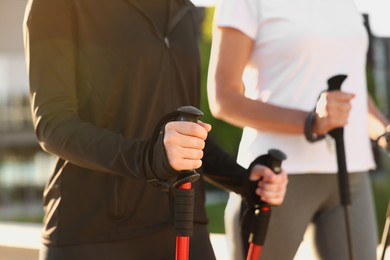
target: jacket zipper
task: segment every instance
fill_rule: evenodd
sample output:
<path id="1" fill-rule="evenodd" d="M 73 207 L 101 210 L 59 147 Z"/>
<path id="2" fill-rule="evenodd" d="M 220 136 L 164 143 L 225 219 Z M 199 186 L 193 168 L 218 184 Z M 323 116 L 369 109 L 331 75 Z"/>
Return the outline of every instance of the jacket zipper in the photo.
<path id="1" fill-rule="evenodd" d="M 141 15 L 145 17 L 145 18 L 149 23 L 152 27 L 157 36 L 162 40 L 166 48 L 169 49 L 170 47 L 169 34 L 187 13 L 189 11 L 192 9 L 192 5 L 189 1 L 185 0 L 186 5 L 180 8 L 179 10 L 173 18 L 169 14 L 168 23 L 168 27 L 166 32 L 164 36 L 158 28 L 153 21 L 143 9 L 135 3 L 129 0 L 128 2 L 135 8 L 139 11 Z M 120 178 L 116 177 L 114 180 L 114 219 L 118 219 L 122 216 L 119 208 L 119 184 Z M 169 11 L 171 14 L 171 5 Z"/>
<path id="2" fill-rule="evenodd" d="M 163 42 L 166 48 L 170 48 L 169 34 L 174 28 L 181 20 L 186 14 L 189 11 L 193 8 L 192 4 L 188 1 L 183 1 L 187 4 L 186 5 L 180 8 L 173 18 L 169 15 L 168 22 L 168 28 L 165 34 L 166 35 L 163 35 L 154 22 L 146 12 L 137 4 L 131 1 L 127 1 L 135 8 L 139 11 L 141 15 L 145 17 L 145 18 L 149 23 L 152 27 L 154 31 L 157 35 Z M 171 6 L 168 8 L 170 8 L 169 13 L 171 13 Z"/>

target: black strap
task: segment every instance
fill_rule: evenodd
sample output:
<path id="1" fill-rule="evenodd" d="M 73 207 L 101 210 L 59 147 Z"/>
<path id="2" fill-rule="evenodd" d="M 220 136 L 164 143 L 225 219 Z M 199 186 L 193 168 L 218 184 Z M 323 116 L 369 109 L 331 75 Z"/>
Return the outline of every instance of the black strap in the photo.
<path id="1" fill-rule="evenodd" d="M 163 116 L 157 124 L 155 128 L 151 138 L 150 141 L 151 146 L 152 146 L 156 143 L 158 139 L 160 134 L 163 134 L 164 130 L 164 127 L 168 122 L 177 120 L 180 114 L 179 111 L 174 111 L 164 116 Z M 169 192 L 172 187 L 174 182 L 175 182 L 175 179 L 171 179 L 166 181 L 155 178 L 147 181 L 148 183 L 164 192 Z M 152 164 L 153 156 L 153 149 L 149 149 L 148 153 L 149 163 L 150 164 Z"/>

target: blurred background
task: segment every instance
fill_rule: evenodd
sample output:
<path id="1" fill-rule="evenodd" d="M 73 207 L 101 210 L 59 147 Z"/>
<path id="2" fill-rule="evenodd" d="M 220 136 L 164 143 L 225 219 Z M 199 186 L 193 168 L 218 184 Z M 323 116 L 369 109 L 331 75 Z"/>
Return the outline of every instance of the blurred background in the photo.
<path id="1" fill-rule="evenodd" d="M 23 46 L 22 24 L 26 0 L 0 0 L 0 124 L 0 220 L 41 221 L 41 200 L 43 187 L 51 167 L 53 159 L 41 151 L 35 138 L 31 121 L 31 113 L 29 105 L 28 88 L 28 83 Z"/>
<path id="2" fill-rule="evenodd" d="M 22 26 L 24 11 L 27 0 L 0 0 L 0 223 L 42 223 L 42 195 L 45 183 L 48 178 L 54 163 L 54 157 L 43 152 L 38 145 L 33 130 L 29 105 L 28 82 L 24 57 Z M 370 46 L 367 56 L 367 78 L 369 91 L 377 104 L 389 118 L 390 114 L 390 2 L 386 0 L 356 0 L 357 6 L 366 19 L 367 28 L 370 34 Z M 235 156 L 241 136 L 241 130 L 213 118 L 209 112 L 206 95 L 206 83 L 208 62 L 211 44 L 211 37 L 213 10 L 213 0 L 193 0 L 198 6 L 197 10 L 199 19 L 199 43 L 202 61 L 202 101 L 201 110 L 206 113 L 202 120 L 213 124 L 212 134 L 224 149 Z M 371 178 L 374 191 L 378 223 L 379 236 L 382 235 L 386 214 L 386 210 L 390 196 L 390 160 L 387 152 L 373 146 L 378 168 L 372 171 Z M 223 212 L 227 198 L 227 193 L 207 183 L 207 207 L 210 220 L 210 233 L 224 233 L 223 220 Z M 0 231 L 0 245 L 2 235 Z"/>

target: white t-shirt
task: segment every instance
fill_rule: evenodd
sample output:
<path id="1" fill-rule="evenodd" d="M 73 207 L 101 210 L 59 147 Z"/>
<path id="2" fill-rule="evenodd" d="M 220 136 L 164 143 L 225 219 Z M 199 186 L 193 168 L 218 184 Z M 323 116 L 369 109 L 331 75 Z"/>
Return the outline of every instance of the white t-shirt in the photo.
<path id="1" fill-rule="evenodd" d="M 260 100 L 280 106 L 308 111 L 313 109 L 321 92 L 327 89 L 327 80 L 338 73 L 348 75 L 342 86 L 342 90 L 357 94 L 352 103 L 352 109 L 344 133 L 347 167 L 349 172 L 367 171 L 375 166 L 368 134 L 367 119 L 367 92 L 365 72 L 366 53 L 368 45 L 368 39 L 361 14 L 357 11 L 353 0 L 221 0 L 217 4 L 214 22 L 217 26 L 230 27 L 240 30 L 255 41 L 254 49 L 244 73 L 245 95 L 251 99 Z M 260 131 L 246 127 L 240 144 L 238 162 L 247 167 L 253 159 L 272 148 L 279 149 L 288 155 L 282 167 L 289 173 L 337 173 L 337 164 L 334 140 L 329 137 L 324 140 L 314 143 L 307 142 L 304 135 L 282 134 Z"/>

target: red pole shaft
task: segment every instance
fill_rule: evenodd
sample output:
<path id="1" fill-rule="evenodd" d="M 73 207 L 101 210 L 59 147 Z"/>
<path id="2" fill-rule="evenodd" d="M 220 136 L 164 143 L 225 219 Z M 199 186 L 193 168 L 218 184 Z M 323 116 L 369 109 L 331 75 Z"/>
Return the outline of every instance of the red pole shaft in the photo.
<path id="1" fill-rule="evenodd" d="M 190 237 L 188 236 L 177 236 L 176 239 L 176 260 L 188 260 L 189 258 L 189 245 Z M 181 185 L 179 188 L 184 189 L 191 189 L 192 186 L 190 182 L 189 182 Z"/>
<path id="2" fill-rule="evenodd" d="M 183 237 L 177 236 L 176 239 L 177 250 L 176 251 L 176 260 L 187 260 L 189 257 L 189 237 L 187 236 Z"/>
<path id="3" fill-rule="evenodd" d="M 247 260 L 259 260 L 260 258 L 261 253 L 261 249 L 262 249 L 260 245 L 257 245 L 253 243 L 250 243 L 249 252 L 248 250 Z"/>

